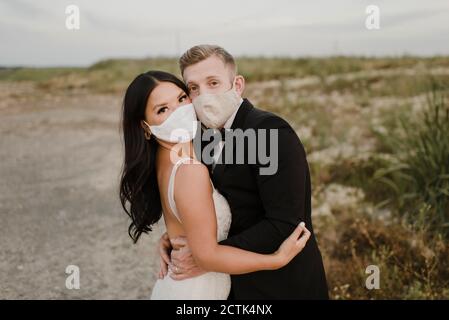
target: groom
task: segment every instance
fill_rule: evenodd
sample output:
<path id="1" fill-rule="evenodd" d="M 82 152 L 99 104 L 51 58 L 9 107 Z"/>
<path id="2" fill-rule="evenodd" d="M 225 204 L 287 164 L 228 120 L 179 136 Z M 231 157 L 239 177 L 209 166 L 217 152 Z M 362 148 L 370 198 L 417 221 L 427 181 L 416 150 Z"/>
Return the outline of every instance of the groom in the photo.
<path id="1" fill-rule="evenodd" d="M 254 163 L 245 162 L 242 164 L 225 162 L 225 153 L 236 150 L 228 150 L 228 140 L 219 143 L 215 150 L 212 164 L 208 165 L 214 185 L 227 200 L 232 212 L 232 221 L 228 237 L 219 243 L 259 253 L 273 253 L 295 228 L 300 221 L 304 221 L 311 234 L 310 238 L 302 252 L 283 268 L 272 271 L 261 271 L 240 275 L 232 275 L 232 287 L 229 299 L 328 299 L 328 291 L 322 259 L 313 231 L 311 216 L 311 186 L 309 170 L 304 149 L 296 133 L 287 122 L 278 116 L 256 108 L 246 99 L 241 98 L 245 85 L 245 79 L 237 73 L 237 68 L 233 57 L 223 48 L 212 45 L 201 45 L 190 48 L 180 59 L 180 66 L 183 78 L 189 90 L 189 94 L 194 103 L 197 97 L 217 95 L 222 104 L 217 110 L 204 109 L 198 117 L 206 127 L 230 130 L 277 130 L 277 165 L 275 173 L 263 175 L 260 169 L 265 166 L 258 161 Z M 184 238 L 172 239 L 172 244 L 164 233 L 159 244 L 160 255 L 174 273 L 172 277 L 179 280 L 197 276 L 204 272 L 197 267 Z M 172 250 L 169 257 L 170 248 L 176 241 L 176 245 L 187 246 L 182 250 Z M 245 151 L 249 152 L 249 145 L 245 143 Z M 269 147 L 264 150 L 273 150 Z M 266 143 L 270 144 L 268 137 Z"/>

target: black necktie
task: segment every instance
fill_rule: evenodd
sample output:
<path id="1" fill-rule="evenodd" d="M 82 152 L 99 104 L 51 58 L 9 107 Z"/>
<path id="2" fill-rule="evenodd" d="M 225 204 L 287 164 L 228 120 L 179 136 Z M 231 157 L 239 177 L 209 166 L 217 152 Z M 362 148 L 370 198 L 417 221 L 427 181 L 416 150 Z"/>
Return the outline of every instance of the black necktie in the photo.
<path id="1" fill-rule="evenodd" d="M 227 129 L 223 128 L 220 129 L 221 141 L 223 141 L 224 143 L 226 134 Z"/>

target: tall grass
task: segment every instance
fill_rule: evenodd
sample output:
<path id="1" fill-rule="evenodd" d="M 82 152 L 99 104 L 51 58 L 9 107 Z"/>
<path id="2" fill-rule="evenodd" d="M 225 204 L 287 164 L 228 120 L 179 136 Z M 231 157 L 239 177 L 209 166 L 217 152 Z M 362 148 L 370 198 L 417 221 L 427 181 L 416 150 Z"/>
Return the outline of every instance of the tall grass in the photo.
<path id="1" fill-rule="evenodd" d="M 449 106 L 447 100 L 447 92 L 442 92 L 434 84 L 428 97 L 427 106 L 416 119 L 403 116 L 399 120 L 399 130 L 397 135 L 385 135 L 383 140 L 392 151 L 391 161 L 386 167 L 379 169 L 373 177 L 386 185 L 391 191 L 387 200 L 398 208 L 397 212 L 418 226 L 427 228 L 432 231 L 438 231 L 449 238 Z"/>

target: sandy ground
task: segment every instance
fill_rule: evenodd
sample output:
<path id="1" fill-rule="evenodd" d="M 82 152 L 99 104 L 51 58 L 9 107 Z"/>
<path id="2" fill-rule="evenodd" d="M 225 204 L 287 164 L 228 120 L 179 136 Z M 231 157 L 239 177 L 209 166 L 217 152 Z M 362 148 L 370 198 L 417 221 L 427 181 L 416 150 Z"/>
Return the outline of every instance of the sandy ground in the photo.
<path id="1" fill-rule="evenodd" d="M 83 93 L 51 95 L 35 90 L 34 85 L 25 83 L 17 85 L 0 83 L 0 257 L 0 299 L 149 299 L 158 263 L 154 244 L 164 227 L 159 225 L 150 236 L 143 236 L 139 244 L 133 245 L 127 234 L 128 218 L 122 210 L 118 197 L 118 181 L 122 158 L 122 147 L 119 130 L 121 96 L 94 95 Z M 70 290 L 65 287 L 67 265 L 77 265 L 80 269 L 80 290 Z"/>

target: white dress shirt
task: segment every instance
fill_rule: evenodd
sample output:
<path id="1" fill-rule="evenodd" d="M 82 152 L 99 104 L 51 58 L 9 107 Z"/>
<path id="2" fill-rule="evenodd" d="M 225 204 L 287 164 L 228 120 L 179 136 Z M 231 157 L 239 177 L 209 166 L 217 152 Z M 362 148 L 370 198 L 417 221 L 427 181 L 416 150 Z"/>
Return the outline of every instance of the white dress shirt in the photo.
<path id="1" fill-rule="evenodd" d="M 218 145 L 215 147 L 214 151 L 214 155 L 213 159 L 214 159 L 212 166 L 212 170 L 214 169 L 217 162 L 219 158 L 224 145 L 224 141 L 220 141 Z M 241 97 L 240 103 L 238 107 L 235 111 L 228 119 L 223 126 L 223 128 L 228 129 L 230 129 L 234 121 L 236 115 L 240 107 L 243 102 L 243 100 Z M 214 129 L 217 131 L 219 131 L 219 129 Z"/>

